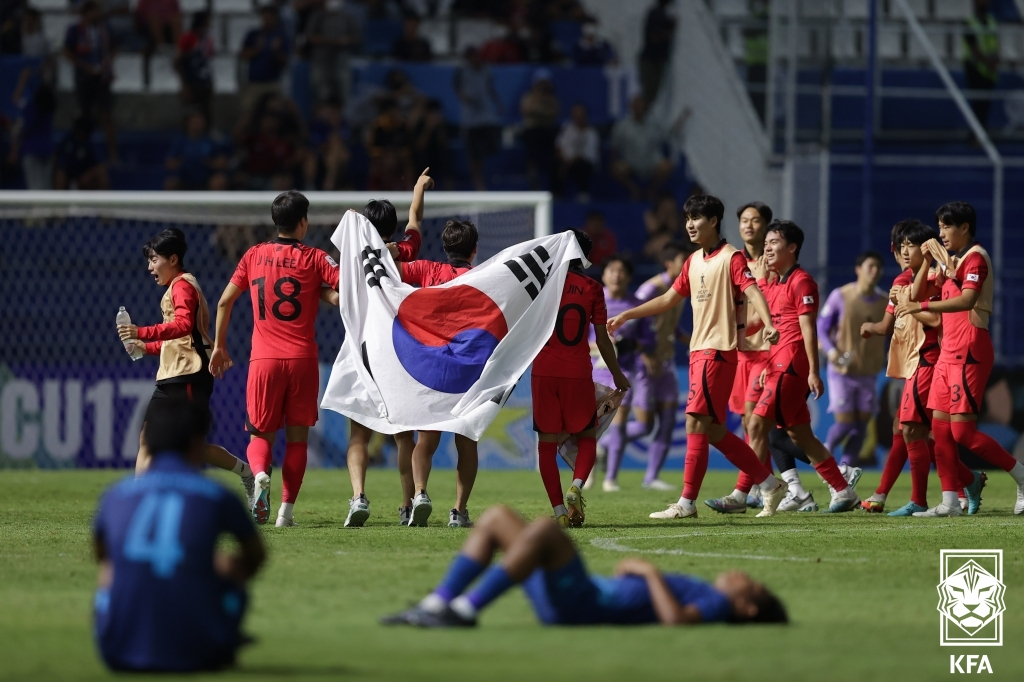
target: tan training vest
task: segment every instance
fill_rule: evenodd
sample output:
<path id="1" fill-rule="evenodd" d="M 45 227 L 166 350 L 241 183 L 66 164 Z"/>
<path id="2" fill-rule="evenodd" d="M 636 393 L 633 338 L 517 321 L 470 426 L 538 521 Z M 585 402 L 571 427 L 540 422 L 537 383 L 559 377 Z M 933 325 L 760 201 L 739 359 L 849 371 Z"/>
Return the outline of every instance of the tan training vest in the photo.
<path id="1" fill-rule="evenodd" d="M 730 351 L 736 349 L 738 344 L 737 309 L 730 269 L 730 262 L 737 249 L 726 243 L 709 259 L 705 260 L 703 248 L 690 256 L 688 276 L 690 285 L 690 298 L 693 311 L 693 332 L 690 345 L 691 351 L 704 350 Z"/>
<path id="2" fill-rule="evenodd" d="M 771 344 L 765 340 L 762 333 L 758 332 L 749 336 L 740 333 L 739 344 L 739 350 L 745 352 L 765 352 L 770 350 Z M 742 294 L 737 300 L 737 319 L 743 321 L 745 325 L 744 330 L 749 329 L 753 326 L 761 324 L 760 318 L 751 306 L 749 306 L 745 297 Z M 747 260 L 748 266 L 755 261 Z"/>
<path id="3" fill-rule="evenodd" d="M 959 275 L 959 266 L 970 253 L 977 252 L 982 256 L 988 269 L 988 274 L 982 286 L 979 297 L 974 307 L 969 313 L 969 320 L 975 327 L 988 330 L 989 326 L 989 320 L 994 308 L 994 279 L 995 275 L 990 257 L 986 250 L 978 244 L 974 244 L 958 261 L 957 272 L 957 278 L 961 283 L 961 288 L 964 283 L 963 279 Z"/>
<path id="4" fill-rule="evenodd" d="M 204 367 L 203 357 L 195 346 L 193 335 L 197 330 L 208 350 L 214 346 L 208 334 L 210 315 L 206 299 L 196 278 L 191 273 L 182 273 L 171 282 L 161 300 L 161 311 L 164 323 L 172 322 L 175 318 L 172 288 L 179 279 L 183 279 L 196 289 L 199 301 L 194 328 L 188 335 L 176 339 L 163 341 L 161 347 L 159 368 L 155 378 L 159 381 L 201 372 Z"/>
<path id="5" fill-rule="evenodd" d="M 886 358 L 884 337 L 872 335 L 868 340 L 862 337 L 860 331 L 863 323 L 881 321 L 889 301 L 881 294 L 875 302 L 867 302 L 856 292 L 856 283 L 850 283 L 840 288 L 844 303 L 844 310 L 837 329 L 836 346 L 840 354 L 850 352 L 850 361 L 844 368 L 834 368 L 840 373 L 846 375 L 875 375 L 885 366 Z"/>
<path id="6" fill-rule="evenodd" d="M 926 331 L 924 325 L 910 314 L 895 319 L 892 338 L 889 349 L 886 376 L 893 378 L 908 379 L 916 372 L 920 364 L 920 353 L 926 338 Z M 900 288 L 905 289 L 913 285 L 908 285 Z"/>

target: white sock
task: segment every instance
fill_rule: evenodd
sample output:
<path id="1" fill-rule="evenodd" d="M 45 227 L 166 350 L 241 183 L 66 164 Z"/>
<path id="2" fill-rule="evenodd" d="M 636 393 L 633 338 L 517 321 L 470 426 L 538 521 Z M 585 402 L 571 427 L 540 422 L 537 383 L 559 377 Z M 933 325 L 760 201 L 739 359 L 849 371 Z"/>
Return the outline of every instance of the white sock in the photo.
<path id="1" fill-rule="evenodd" d="M 959 508 L 959 500 L 957 491 L 942 491 L 942 504 L 950 508 Z"/>
<path id="2" fill-rule="evenodd" d="M 271 481 L 271 477 L 265 472 L 261 472 L 255 475 L 255 480 L 256 486 L 262 489 L 269 489 Z"/>
<path id="3" fill-rule="evenodd" d="M 234 473 L 242 477 L 252 476 L 252 471 L 247 463 L 239 459 L 231 470 Z"/>
<path id="4" fill-rule="evenodd" d="M 573 479 L 572 484 L 572 485 L 582 489 L 584 482 L 582 479 Z"/>
<path id="5" fill-rule="evenodd" d="M 449 605 L 455 613 L 467 619 L 473 619 L 476 615 L 476 609 L 465 595 L 461 595 L 453 600 Z"/>
<path id="6" fill-rule="evenodd" d="M 848 465 L 841 463 L 838 466 L 840 472 L 844 477 L 844 479 L 847 475 L 848 469 Z"/>
<path id="7" fill-rule="evenodd" d="M 561 504 L 553 507 L 554 513 L 556 518 L 564 515 L 568 515 L 567 509 L 564 504 Z"/>
<path id="8" fill-rule="evenodd" d="M 789 487 L 789 491 L 796 497 L 804 497 L 806 492 L 802 485 L 799 475 L 796 469 L 792 469 L 781 473 L 782 479 L 786 482 Z"/>
<path id="9" fill-rule="evenodd" d="M 734 491 L 728 496 L 735 501 L 740 502 L 746 502 L 747 495 L 748 494 L 738 489 L 734 489 Z"/>
<path id="10" fill-rule="evenodd" d="M 778 485 L 778 479 L 774 475 L 770 474 L 764 481 L 758 484 L 763 494 L 764 493 L 769 493 L 775 489 Z"/>
<path id="11" fill-rule="evenodd" d="M 1018 485 L 1024 485 L 1024 464 L 1018 462 L 1008 473 L 1012 476 Z"/>
<path id="12" fill-rule="evenodd" d="M 677 504 L 685 510 L 691 511 L 695 509 L 695 500 L 690 500 L 684 497 L 680 497 Z"/>
<path id="13" fill-rule="evenodd" d="M 871 499 L 882 502 L 886 502 L 887 494 L 883 493 L 879 493 L 875 492 L 871 497 Z"/>
<path id="14" fill-rule="evenodd" d="M 293 511 L 294 503 L 282 503 L 279 509 L 278 517 L 282 518 L 291 519 L 293 518 Z"/>
<path id="15" fill-rule="evenodd" d="M 418 605 L 423 610 L 433 613 L 438 613 L 443 610 L 446 605 L 447 607 L 447 602 L 438 595 L 434 593 L 431 593 L 424 598 Z"/>

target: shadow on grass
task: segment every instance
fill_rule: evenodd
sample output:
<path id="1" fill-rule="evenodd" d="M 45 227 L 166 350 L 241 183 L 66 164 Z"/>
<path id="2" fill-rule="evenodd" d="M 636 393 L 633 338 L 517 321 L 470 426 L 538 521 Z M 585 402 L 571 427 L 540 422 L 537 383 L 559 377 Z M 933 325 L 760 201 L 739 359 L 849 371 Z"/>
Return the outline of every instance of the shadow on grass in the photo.
<path id="1" fill-rule="evenodd" d="M 223 671 L 220 676 L 227 677 L 264 678 L 300 677 L 349 676 L 356 674 L 355 670 L 341 666 L 331 665 L 294 666 L 277 664 L 279 665 L 241 666 Z"/>

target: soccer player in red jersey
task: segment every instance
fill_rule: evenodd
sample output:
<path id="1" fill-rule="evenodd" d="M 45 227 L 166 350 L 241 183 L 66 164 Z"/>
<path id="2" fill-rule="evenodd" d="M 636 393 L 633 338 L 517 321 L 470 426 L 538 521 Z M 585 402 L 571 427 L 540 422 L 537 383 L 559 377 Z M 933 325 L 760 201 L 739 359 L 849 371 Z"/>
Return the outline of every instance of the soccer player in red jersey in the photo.
<path id="1" fill-rule="evenodd" d="M 447 262 L 420 260 L 407 263 L 397 263 L 403 282 L 421 287 L 435 286 L 448 282 L 471 269 L 477 252 L 478 232 L 475 224 L 470 221 L 449 220 L 442 233 L 442 240 Z M 411 507 L 401 510 L 402 514 L 409 517 L 408 526 L 425 526 L 432 510 L 432 503 L 426 490 L 431 468 L 432 458 L 439 444 L 441 431 L 420 431 L 412 455 L 412 468 L 415 494 Z M 478 470 L 478 455 L 477 442 L 460 434 L 455 434 L 454 439 L 458 455 L 456 503 L 449 513 L 449 527 L 467 527 L 472 526 L 467 507 Z M 412 491 L 404 491 L 407 496 Z"/>
<path id="2" fill-rule="evenodd" d="M 720 200 L 710 195 L 698 195 L 687 200 L 683 210 L 687 217 L 686 228 L 690 240 L 701 248 L 685 261 L 682 271 L 670 290 L 661 296 L 611 319 L 608 326 L 612 334 L 628 320 L 659 314 L 680 304 L 688 296 L 693 310 L 689 376 L 690 384 L 686 411 L 687 451 L 682 494 L 667 510 L 650 514 L 650 518 L 665 519 L 697 517 L 696 500 L 708 465 L 709 445 L 713 444 L 736 466 L 760 486 L 765 497 L 765 508 L 758 516 L 772 516 L 786 492 L 786 486 L 775 478 L 765 466 L 766 451 L 760 462 L 750 447 L 725 428 L 727 402 L 735 379 L 739 330 L 745 327 L 738 322 L 736 301 L 744 298 L 764 320 L 769 317 L 767 304 L 750 271 L 745 256 L 721 238 L 720 227 L 725 208 Z M 771 344 L 779 337 L 770 319 L 760 332 Z"/>
<path id="3" fill-rule="evenodd" d="M 531 381 L 535 430 L 538 434 L 539 466 L 542 479 L 557 520 L 562 527 L 582 525 L 585 519 L 584 503 L 581 490 L 596 461 L 596 400 L 588 335 L 593 324 L 596 345 L 614 380 L 616 389 L 624 392 L 631 386 L 618 364 L 613 344 L 606 330 L 607 315 L 603 290 L 600 284 L 582 273 L 581 263 L 573 261 L 566 276 L 554 332 L 533 363 Z M 562 432 L 577 436 L 578 452 L 571 485 L 563 498 L 556 456 L 559 436 Z M 584 231 L 573 230 L 584 256 L 588 257 L 593 243 Z"/>
<path id="4" fill-rule="evenodd" d="M 422 242 L 421 228 L 424 210 L 424 195 L 434 184 L 427 167 L 420 175 L 414 188 L 408 219 L 403 238 L 397 242 L 391 241 L 397 229 L 397 214 L 393 205 L 387 200 L 372 200 L 364 208 L 362 213 L 371 223 L 385 242 L 393 260 L 397 263 L 413 261 L 417 258 Z M 373 433 L 371 429 L 353 420 L 349 420 L 350 428 L 347 455 L 347 463 L 353 494 L 349 501 L 349 510 L 344 523 L 344 527 L 362 527 L 370 514 L 369 501 L 365 494 L 365 479 L 369 462 L 368 445 Z M 412 455 L 415 443 L 412 430 L 395 434 L 397 460 L 404 500 L 398 511 L 400 525 L 409 525 L 411 511 L 411 499 L 414 489 L 412 466 Z"/>
<path id="5" fill-rule="evenodd" d="M 314 325 L 322 296 L 337 301 L 338 266 L 324 251 L 300 243 L 308 229 L 308 199 L 296 190 L 278 194 L 270 210 L 279 235 L 276 239 L 252 247 L 242 257 L 218 304 L 214 350 L 211 359 L 211 372 L 220 378 L 232 364 L 227 352 L 227 332 L 233 304 L 246 291 L 250 291 L 254 322 L 246 396 L 247 427 L 251 435 L 246 457 L 256 475 L 258 493 L 251 511 L 257 523 L 266 524 L 270 513 L 269 494 L 272 444 L 278 430 L 284 426 L 287 444 L 282 471 L 282 502 L 276 523 L 277 527 L 294 526 L 293 510 L 306 468 L 308 431 L 318 420 L 319 367 Z M 335 291 L 332 298 L 324 289 Z"/>
<path id="6" fill-rule="evenodd" d="M 935 282 L 941 289 L 942 300 L 933 303 L 929 300 L 935 292 L 927 284 L 927 268 L 923 267 L 917 272 L 911 298 L 917 300 L 901 302 L 896 311 L 898 317 L 924 310 L 941 313 L 943 332 L 940 355 L 935 368 L 927 407 L 933 411 L 932 429 L 935 439 L 936 466 L 942 487 L 942 503 L 930 509 L 913 513 L 917 517 L 940 517 L 962 515 L 956 492 L 961 486 L 958 470 L 958 445 L 965 447 L 1010 474 L 1018 485 L 1014 514 L 1024 514 L 1024 467 L 993 439 L 976 429 L 976 422 L 994 360 L 994 350 L 988 328 L 989 319 L 993 309 L 993 271 L 988 254 L 976 241 L 976 212 L 970 204 L 958 201 L 942 205 L 936 213 L 942 243 L 932 239 L 921 247 L 927 261 L 936 260 L 941 271 Z"/>
<path id="7" fill-rule="evenodd" d="M 832 490 L 832 499 L 826 512 L 834 513 L 855 509 L 859 501 L 855 492 L 843 476 L 834 458 L 812 432 L 806 399 L 809 389 L 817 400 L 823 394 L 823 385 L 819 375 L 816 319 L 819 303 L 818 287 L 813 278 L 799 266 L 798 260 L 804 237 L 802 230 L 792 221 L 775 220 L 767 228 L 764 253 L 767 266 L 776 276 L 770 281 L 761 278 L 767 273 L 759 272 L 759 285 L 763 290 L 771 311 L 771 320 L 779 334 L 778 343 L 771 348 L 761 396 L 748 423 L 751 446 L 761 459 L 767 456 L 769 432 L 778 424 L 786 430 L 794 443 L 805 452 L 816 469 Z"/>

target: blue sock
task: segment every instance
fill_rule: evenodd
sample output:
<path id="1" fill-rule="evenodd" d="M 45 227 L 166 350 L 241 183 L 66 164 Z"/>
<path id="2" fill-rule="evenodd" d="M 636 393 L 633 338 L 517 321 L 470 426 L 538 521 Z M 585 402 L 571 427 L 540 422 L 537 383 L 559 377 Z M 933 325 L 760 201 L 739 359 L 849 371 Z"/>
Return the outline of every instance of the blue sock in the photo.
<path id="1" fill-rule="evenodd" d="M 479 611 L 513 586 L 515 582 L 510 578 L 504 567 L 499 564 L 491 566 L 484 574 L 477 586 L 465 596 L 475 609 Z"/>
<path id="2" fill-rule="evenodd" d="M 459 595 L 485 570 L 485 565 L 460 553 L 452 562 L 444 578 L 433 592 L 447 603 Z"/>

